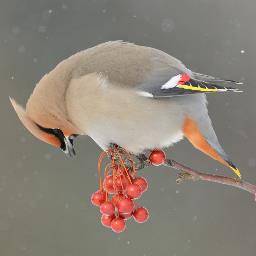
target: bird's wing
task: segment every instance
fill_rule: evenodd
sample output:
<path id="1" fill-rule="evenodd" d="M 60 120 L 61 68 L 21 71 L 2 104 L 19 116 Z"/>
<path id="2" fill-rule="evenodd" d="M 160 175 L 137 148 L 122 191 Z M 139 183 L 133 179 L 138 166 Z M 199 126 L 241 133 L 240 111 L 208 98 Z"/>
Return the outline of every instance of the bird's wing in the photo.
<path id="1" fill-rule="evenodd" d="M 150 59 L 152 66 L 151 72 L 145 78 L 144 82 L 138 86 L 138 91 L 139 89 L 141 95 L 157 98 L 162 98 L 167 97 L 184 95 L 189 94 L 201 93 L 220 92 L 232 91 L 237 92 L 241 91 L 233 86 L 243 83 L 230 80 L 221 79 L 206 75 L 194 72 L 185 67 L 183 63 L 177 59 L 171 56 L 160 51 L 152 51 L 152 55 Z"/>
<path id="2" fill-rule="evenodd" d="M 180 69 L 176 67 L 167 66 L 165 69 L 158 72 L 152 73 L 152 76 L 142 84 L 143 85 L 138 86 L 138 93 L 143 96 L 157 98 L 163 98 L 175 96 L 180 96 L 190 94 L 200 93 L 223 92 L 229 91 L 238 92 L 242 91 L 234 87 L 234 86 L 242 83 L 231 80 L 225 80 L 193 72 L 189 70 Z"/>

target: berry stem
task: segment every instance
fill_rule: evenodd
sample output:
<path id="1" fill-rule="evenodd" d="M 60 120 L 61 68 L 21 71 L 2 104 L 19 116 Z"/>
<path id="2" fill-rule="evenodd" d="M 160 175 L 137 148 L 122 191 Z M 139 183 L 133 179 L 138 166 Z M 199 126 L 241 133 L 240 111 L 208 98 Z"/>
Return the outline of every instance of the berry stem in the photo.
<path id="1" fill-rule="evenodd" d="M 122 180 L 122 175 L 121 177 L 122 173 L 121 170 L 118 165 L 118 172 L 119 176 L 118 177 L 120 181 L 122 189 L 123 191 L 124 189 L 124 188 Z"/>
<path id="2" fill-rule="evenodd" d="M 124 162 L 120 154 L 118 153 L 120 152 L 117 152 L 119 159 L 122 165 L 125 172 L 130 183 L 131 185 L 132 183 L 131 179 L 129 173 L 130 172 L 128 172 Z"/>
<path id="3" fill-rule="evenodd" d="M 103 159 L 106 155 L 106 153 L 104 150 L 100 155 L 98 161 L 98 169 L 99 183 L 99 187 L 100 191 L 103 191 L 103 185 L 101 173 L 101 164 Z"/>

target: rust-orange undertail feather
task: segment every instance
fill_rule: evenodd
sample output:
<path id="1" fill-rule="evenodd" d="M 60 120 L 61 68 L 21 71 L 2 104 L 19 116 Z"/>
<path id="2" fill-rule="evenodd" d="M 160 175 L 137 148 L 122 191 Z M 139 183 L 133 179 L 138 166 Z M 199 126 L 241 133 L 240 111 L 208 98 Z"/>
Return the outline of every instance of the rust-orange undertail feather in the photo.
<path id="1" fill-rule="evenodd" d="M 186 117 L 183 127 L 183 132 L 185 137 L 191 142 L 194 147 L 226 166 L 233 170 L 235 174 L 239 177 L 241 177 L 240 171 L 232 164 L 227 161 L 221 157 L 221 155 L 208 143 L 206 139 L 200 131 L 200 130 L 197 124 L 194 120 L 189 117 Z"/>

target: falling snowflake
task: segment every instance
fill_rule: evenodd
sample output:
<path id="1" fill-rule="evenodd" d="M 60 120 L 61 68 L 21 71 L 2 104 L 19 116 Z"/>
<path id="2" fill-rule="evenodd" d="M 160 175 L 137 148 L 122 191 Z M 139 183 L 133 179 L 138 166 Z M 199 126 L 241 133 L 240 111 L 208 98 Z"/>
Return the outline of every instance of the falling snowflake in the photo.
<path id="1" fill-rule="evenodd" d="M 174 23 L 171 19 L 167 18 L 168 19 L 165 19 L 162 21 L 161 28 L 163 32 L 167 32 L 168 33 L 172 32 L 175 26 L 174 27 Z"/>

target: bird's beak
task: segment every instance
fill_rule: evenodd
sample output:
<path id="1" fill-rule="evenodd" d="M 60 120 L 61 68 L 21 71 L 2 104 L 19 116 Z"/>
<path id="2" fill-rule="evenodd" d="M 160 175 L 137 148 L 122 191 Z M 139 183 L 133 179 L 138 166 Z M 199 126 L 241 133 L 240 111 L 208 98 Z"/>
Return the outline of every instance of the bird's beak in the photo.
<path id="1" fill-rule="evenodd" d="M 70 157 L 74 157 L 76 155 L 73 144 L 73 140 L 69 139 L 69 137 L 64 137 L 65 146 L 66 146 L 65 150 L 63 150 L 66 155 Z"/>

